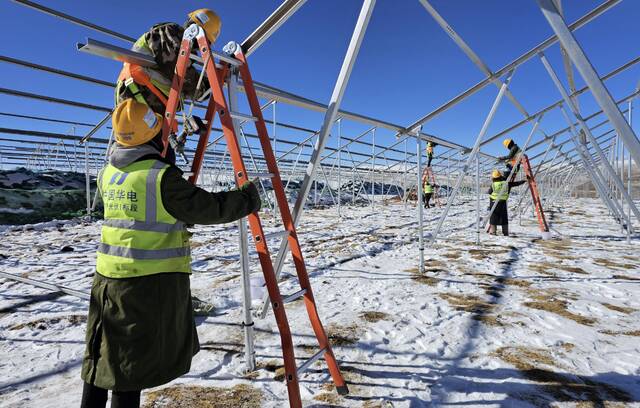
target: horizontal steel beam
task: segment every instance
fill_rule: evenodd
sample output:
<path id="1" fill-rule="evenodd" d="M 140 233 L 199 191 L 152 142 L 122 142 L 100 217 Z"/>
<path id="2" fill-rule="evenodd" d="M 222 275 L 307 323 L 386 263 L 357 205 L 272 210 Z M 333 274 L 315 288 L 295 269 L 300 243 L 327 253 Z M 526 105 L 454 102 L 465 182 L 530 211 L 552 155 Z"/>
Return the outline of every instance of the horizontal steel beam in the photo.
<path id="1" fill-rule="evenodd" d="M 405 128 L 402 133 L 409 133 L 433 118 L 454 106 L 463 100 L 479 91 L 491 83 L 496 79 L 500 78 L 527 61 L 533 57 L 539 52 L 558 42 L 558 37 L 553 35 L 538 45 L 526 52 L 521 56 L 512 61 L 489 76 L 426 115 L 417 120 L 413 123 Z M 613 7 L 618 4 L 622 0 L 608 0 L 595 8 L 568 26 L 570 30 L 575 30 L 583 26 Z M 537 113 L 530 116 L 536 117 Z"/>
<path id="2" fill-rule="evenodd" d="M 241 44 L 243 52 L 247 56 L 251 55 L 254 52 L 285 22 L 307 1 L 305 0 L 285 0 L 273 13 L 250 34 Z"/>
<path id="3" fill-rule="evenodd" d="M 133 43 L 136 39 L 97 25 L 73 16 L 61 12 L 28 0 L 12 0 L 16 3 L 53 16 L 71 22 L 80 26 L 94 30 L 121 40 Z"/>

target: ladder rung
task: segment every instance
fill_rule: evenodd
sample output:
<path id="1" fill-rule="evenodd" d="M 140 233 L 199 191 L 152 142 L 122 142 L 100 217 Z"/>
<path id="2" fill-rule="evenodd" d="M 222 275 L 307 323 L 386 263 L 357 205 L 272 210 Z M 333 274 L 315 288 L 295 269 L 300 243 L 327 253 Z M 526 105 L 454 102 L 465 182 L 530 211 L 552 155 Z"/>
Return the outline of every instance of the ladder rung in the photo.
<path id="1" fill-rule="evenodd" d="M 275 174 L 274 173 L 264 172 L 247 172 L 248 178 L 273 178 Z"/>
<path id="2" fill-rule="evenodd" d="M 235 59 L 227 57 L 216 52 L 212 51 L 211 54 L 212 54 L 220 59 L 220 61 L 224 61 L 230 63 L 228 64 L 237 65 L 241 65 L 243 64 L 239 61 Z M 204 62 L 201 56 L 193 54 L 189 54 L 189 58 L 202 65 Z M 222 65 L 216 63 L 216 68 L 221 69 Z"/>
<path id="3" fill-rule="evenodd" d="M 277 238 L 290 235 L 289 234 L 289 231 L 285 230 L 283 231 L 279 231 L 267 234 L 265 234 L 265 238 L 266 240 L 274 238 Z"/>
<path id="4" fill-rule="evenodd" d="M 216 52 L 212 50 L 210 50 L 211 54 L 217 58 L 222 61 L 230 64 L 234 66 L 241 66 L 243 63 L 237 59 Z"/>
<path id="5" fill-rule="evenodd" d="M 293 293 L 282 298 L 283 305 L 284 304 L 289 303 L 294 301 L 305 295 L 307 291 L 307 289 L 300 289 L 302 290 Z"/>
<path id="6" fill-rule="evenodd" d="M 247 121 L 257 121 L 257 118 L 253 116 L 244 114 L 242 113 L 231 111 L 230 112 L 230 116 L 235 119 Z"/>
<path id="7" fill-rule="evenodd" d="M 326 352 L 326 348 L 323 348 L 315 354 L 308 360 L 297 369 L 297 374 L 298 376 L 305 372 L 314 362 L 321 358 L 324 353 Z"/>

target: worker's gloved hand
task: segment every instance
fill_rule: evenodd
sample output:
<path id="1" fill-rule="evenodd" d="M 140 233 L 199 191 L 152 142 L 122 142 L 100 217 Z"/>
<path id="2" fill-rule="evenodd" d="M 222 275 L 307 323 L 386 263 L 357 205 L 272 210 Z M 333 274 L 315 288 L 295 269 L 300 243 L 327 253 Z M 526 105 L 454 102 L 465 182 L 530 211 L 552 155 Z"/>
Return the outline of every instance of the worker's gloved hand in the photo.
<path id="1" fill-rule="evenodd" d="M 251 209 L 251 213 L 259 211 L 261 207 L 261 201 L 259 192 L 255 184 L 247 180 L 239 189 L 247 194 L 248 194 L 251 203 L 249 208 Z"/>

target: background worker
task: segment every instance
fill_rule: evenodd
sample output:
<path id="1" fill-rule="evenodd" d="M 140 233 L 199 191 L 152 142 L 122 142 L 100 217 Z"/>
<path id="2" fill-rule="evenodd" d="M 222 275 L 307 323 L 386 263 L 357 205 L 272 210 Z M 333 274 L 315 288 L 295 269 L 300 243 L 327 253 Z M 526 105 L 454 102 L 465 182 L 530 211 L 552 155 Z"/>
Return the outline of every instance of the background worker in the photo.
<path id="1" fill-rule="evenodd" d="M 505 156 L 501 156 L 497 158 L 497 162 L 504 162 L 507 170 L 508 175 L 516 164 L 517 155 L 522 151 L 517 144 L 511 139 L 505 139 L 503 142 L 503 146 L 508 149 L 509 149 L 509 153 Z M 519 170 L 520 166 L 518 162 L 518 165 L 514 174 L 514 178 Z"/>
<path id="2" fill-rule="evenodd" d="M 203 29 L 208 40 L 212 45 L 216 40 L 221 30 L 221 20 L 216 13 L 208 9 L 199 9 L 189 13 L 186 21 L 182 26 L 175 23 L 159 23 L 140 36 L 133 46 L 132 50 L 153 57 L 158 67 L 150 68 L 128 63 L 124 63 L 116 85 L 115 96 L 116 105 L 126 99 L 135 98 L 138 102 L 146 104 L 156 113 L 164 114 L 171 86 L 184 32 L 186 28 L 195 23 Z M 198 81 L 200 75 L 193 66 L 189 66 L 186 71 L 185 80 L 182 91 L 184 99 L 199 100 L 209 88 L 208 81 L 205 74 L 200 88 L 196 90 Z"/>
<path id="3" fill-rule="evenodd" d="M 423 202 L 424 208 L 429 208 L 431 207 L 429 203 L 432 197 L 433 197 L 434 189 L 437 186 L 429 181 L 428 177 L 423 177 Z"/>
<path id="4" fill-rule="evenodd" d="M 492 173 L 492 183 L 488 191 L 490 198 L 489 208 L 493 208 L 494 203 L 497 201 L 495 209 L 491 215 L 490 218 L 489 234 L 496 235 L 498 225 L 502 225 L 502 232 L 504 236 L 508 236 L 508 219 L 507 200 L 508 200 L 511 188 L 521 185 L 526 182 L 525 180 L 508 182 L 503 174 L 495 168 Z"/>
<path id="5" fill-rule="evenodd" d="M 434 152 L 434 148 L 436 145 L 437 144 L 431 141 L 428 141 L 427 144 L 426 149 L 428 161 L 427 159 L 427 168 L 430 168 L 433 157 Z"/>
<path id="6" fill-rule="evenodd" d="M 109 164 L 99 173 L 98 184 L 104 206 L 104 219 L 91 294 L 86 334 L 86 345 L 81 374 L 84 384 L 81 408 L 106 407 L 108 389 L 113 391 L 111 407 L 139 407 L 141 390 L 161 385 L 189 372 L 192 358 L 200 349 L 193 315 L 190 288 L 191 265 L 189 233 L 185 225 L 226 223 L 239 219 L 260 209 L 261 203 L 257 188 L 249 181 L 238 189 L 226 192 L 210 193 L 184 180 L 182 173 L 170 160 L 161 157 L 162 144 L 161 133 L 163 118 L 144 104 L 129 98 L 117 106 L 112 121 L 116 144 L 109 158 Z"/>

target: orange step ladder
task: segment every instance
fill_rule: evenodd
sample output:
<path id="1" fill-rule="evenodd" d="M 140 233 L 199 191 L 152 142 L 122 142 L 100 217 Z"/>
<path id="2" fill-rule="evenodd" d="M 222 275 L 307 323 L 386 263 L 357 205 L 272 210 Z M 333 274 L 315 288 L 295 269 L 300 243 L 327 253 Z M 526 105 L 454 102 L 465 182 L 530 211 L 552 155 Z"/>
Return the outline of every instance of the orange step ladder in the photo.
<path id="1" fill-rule="evenodd" d="M 242 156 L 233 120 L 254 121 L 269 172 L 256 175 L 271 180 L 283 225 L 284 231 L 274 233 L 288 240 L 301 290 L 286 296 L 281 295 L 275 274 L 265 235 L 259 214 L 255 212 L 247 216 L 280 335 L 290 407 L 302 408 L 298 377 L 316 361 L 324 357 L 338 393 L 344 395 L 349 392 L 337 362 L 319 316 L 296 231 L 281 178 L 245 55 L 238 44 L 230 43 L 224 48 L 228 55 L 223 55 L 213 52 L 203 30 L 194 24 L 185 30 L 180 49 L 163 125 L 163 136 L 166 152 L 171 129 L 177 125 L 176 112 L 179 108 L 181 92 L 192 49 L 192 44 L 195 40 L 204 65 L 204 72 L 210 84 L 211 94 L 205 116 L 206 130 L 201 132 L 191 169 L 190 182 L 195 183 L 201 169 L 213 121 L 216 113 L 220 119 L 233 166 L 237 185 L 243 185 L 249 178 Z M 302 297 L 319 346 L 319 351 L 298 367 L 295 358 L 293 341 L 284 305 Z M 224 94 L 223 86 L 229 75 L 239 75 L 242 79 L 251 115 L 231 111 Z"/>
<path id="2" fill-rule="evenodd" d="M 532 171 L 528 156 L 523 154 L 521 161 L 532 198 L 536 214 L 540 229 L 543 232 L 549 232 L 549 227 L 545 216 L 536 182 Z"/>

